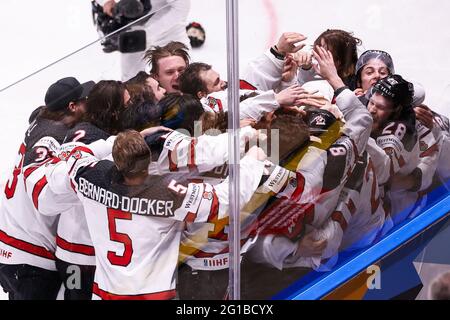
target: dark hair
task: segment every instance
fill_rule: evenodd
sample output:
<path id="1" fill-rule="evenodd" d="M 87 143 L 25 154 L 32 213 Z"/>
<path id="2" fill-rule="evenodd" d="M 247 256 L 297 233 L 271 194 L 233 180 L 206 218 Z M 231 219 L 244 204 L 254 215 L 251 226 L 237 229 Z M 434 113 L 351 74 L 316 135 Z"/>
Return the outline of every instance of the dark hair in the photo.
<path id="1" fill-rule="evenodd" d="M 170 41 L 167 45 L 163 46 L 154 46 L 149 49 L 145 52 L 144 59 L 151 65 L 151 69 L 150 73 L 153 75 L 157 75 L 159 71 L 158 61 L 163 58 L 173 56 L 179 56 L 185 61 L 186 65 L 189 65 L 190 56 L 189 55 L 187 46 L 180 42 L 174 41 Z"/>
<path id="2" fill-rule="evenodd" d="M 162 111 L 160 106 L 156 104 L 151 101 L 138 100 L 137 102 L 132 102 L 127 108 L 122 111 L 120 118 L 121 127 L 121 131 L 128 129 L 132 129 L 140 131 L 146 128 L 159 125 L 161 120 Z"/>
<path id="3" fill-rule="evenodd" d="M 144 71 L 139 71 L 136 75 L 125 82 L 126 85 L 144 84 L 145 84 L 146 81 L 149 76 L 150 78 L 150 75 Z"/>
<path id="4" fill-rule="evenodd" d="M 194 137 L 194 129 L 195 121 L 199 120 L 201 115 L 205 112 L 202 105 L 199 100 L 193 97 L 192 95 L 176 93 L 167 94 L 163 99 L 160 100 L 158 104 L 161 109 L 162 114 L 161 119 L 161 125 L 165 126 L 172 129 L 185 129 Z"/>
<path id="5" fill-rule="evenodd" d="M 123 176 L 131 178 L 142 175 L 142 173 L 146 171 L 150 163 L 151 156 L 151 152 L 147 144 L 144 139 L 140 134 L 140 133 L 134 130 L 127 130 L 118 134 L 113 144 L 112 155 L 114 162 L 119 171 Z"/>
<path id="6" fill-rule="evenodd" d="M 148 101 L 153 103 L 157 103 L 155 96 L 155 95 L 151 87 L 145 84 L 133 83 L 135 84 L 126 84 L 126 88 L 128 91 L 130 95 L 130 99 L 135 102 Z"/>
<path id="7" fill-rule="evenodd" d="M 41 118 L 54 121 L 62 121 L 65 116 L 70 115 L 71 112 L 69 108 L 66 108 L 62 110 L 57 111 L 53 111 L 49 110 L 47 106 L 41 106 L 33 112 L 29 119 L 31 124 L 34 119 L 38 117 Z"/>
<path id="8" fill-rule="evenodd" d="M 224 112 L 222 111 L 217 113 L 215 112 L 204 112 L 200 119 L 202 126 L 202 133 L 204 133 L 209 130 L 216 129 L 222 133 L 226 132 L 228 128 L 228 112 Z"/>
<path id="9" fill-rule="evenodd" d="M 92 124 L 110 134 L 116 134 L 120 129 L 119 115 L 125 107 L 124 100 L 124 93 L 126 89 L 125 85 L 120 81 L 106 80 L 102 80 L 94 86 L 87 100 L 86 109 L 86 113 L 82 120 L 92 123 Z"/>
<path id="10" fill-rule="evenodd" d="M 309 141 L 309 128 L 299 114 L 280 112 L 276 112 L 276 118 L 272 120 L 268 133 L 269 144 L 272 148 L 275 142 L 271 141 L 272 135 L 270 131 L 275 129 L 279 130 L 279 152 L 280 160 L 284 160 L 292 154 L 293 152 L 300 151 L 302 146 L 304 146 L 305 142 Z"/>
<path id="11" fill-rule="evenodd" d="M 361 87 L 361 75 L 364 68 L 371 60 L 377 60 L 383 62 L 388 70 L 390 74 L 395 74 L 395 70 L 394 65 L 392 58 L 389 53 L 382 50 L 367 50 L 361 54 L 356 63 L 355 68 L 355 74 L 356 85 L 355 89 Z"/>
<path id="12" fill-rule="evenodd" d="M 207 92 L 206 86 L 204 82 L 200 77 L 200 72 L 204 72 L 209 70 L 212 68 L 211 65 L 199 62 L 193 63 L 189 65 L 181 75 L 179 79 L 179 84 L 180 90 L 184 93 L 186 93 L 198 98 L 197 93 L 200 92 Z"/>
<path id="13" fill-rule="evenodd" d="M 362 44 L 362 41 L 358 38 L 354 37 L 352 33 L 343 30 L 333 29 L 329 29 L 324 32 L 315 40 L 314 45 L 321 46 L 321 41 L 323 38 L 328 50 L 332 53 L 338 74 L 347 85 L 350 85 L 353 80 L 354 83 L 355 67 L 358 59 L 357 50 L 357 46 Z"/>

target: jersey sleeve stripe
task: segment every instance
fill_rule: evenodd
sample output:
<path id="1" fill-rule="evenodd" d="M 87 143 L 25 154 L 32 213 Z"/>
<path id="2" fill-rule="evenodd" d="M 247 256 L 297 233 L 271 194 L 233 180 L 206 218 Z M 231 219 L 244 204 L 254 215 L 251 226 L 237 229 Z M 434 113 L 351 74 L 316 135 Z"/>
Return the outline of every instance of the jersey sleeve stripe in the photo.
<path id="1" fill-rule="evenodd" d="M 39 200 L 39 196 L 43 189 L 47 184 L 47 181 L 46 176 L 44 176 L 37 182 L 33 189 L 32 196 L 33 203 L 36 210 L 38 210 Z"/>
<path id="2" fill-rule="evenodd" d="M 190 145 L 189 160 L 188 166 L 190 170 L 196 169 L 195 154 L 195 147 L 197 143 L 197 139 L 193 138 L 191 141 Z"/>
<path id="3" fill-rule="evenodd" d="M 342 230 L 345 231 L 347 227 L 347 222 L 344 217 L 341 211 L 335 211 L 331 216 L 332 220 L 338 222 L 341 227 Z"/>
<path id="4" fill-rule="evenodd" d="M 302 193 L 303 195 L 305 184 L 305 179 L 303 175 L 299 172 L 296 173 L 297 186 L 291 197 L 292 199 L 296 201 L 300 200 Z"/>
<path id="5" fill-rule="evenodd" d="M 257 90 L 257 88 L 245 80 L 240 79 L 239 86 L 241 90 Z"/>

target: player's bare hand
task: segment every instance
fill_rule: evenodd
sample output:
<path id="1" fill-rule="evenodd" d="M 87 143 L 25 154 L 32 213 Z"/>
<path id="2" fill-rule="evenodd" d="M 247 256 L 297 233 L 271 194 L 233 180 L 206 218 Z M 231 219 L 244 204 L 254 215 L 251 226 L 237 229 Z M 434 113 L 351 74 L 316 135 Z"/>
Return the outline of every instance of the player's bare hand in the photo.
<path id="1" fill-rule="evenodd" d="M 140 134 L 144 137 L 149 136 L 157 132 L 161 131 L 170 132 L 174 130 L 163 126 L 157 126 L 155 127 L 147 128 L 141 131 Z"/>
<path id="2" fill-rule="evenodd" d="M 327 245 L 327 239 L 317 240 L 314 238 L 314 234 L 315 233 L 311 232 L 307 234 L 298 242 L 298 244 L 297 251 L 295 255 L 295 256 L 304 257 L 321 256 Z"/>
<path id="3" fill-rule="evenodd" d="M 275 95 L 276 100 L 279 104 L 281 107 L 288 106 L 292 106 L 296 105 L 296 101 L 300 98 L 302 94 L 307 93 L 307 91 L 300 86 L 298 85 L 293 85 L 281 91 Z"/>
<path id="4" fill-rule="evenodd" d="M 291 81 L 296 77 L 297 73 L 298 66 L 296 62 L 291 54 L 288 54 L 286 57 L 285 62 L 282 73 L 282 81 L 286 82 L 290 82 Z"/>
<path id="5" fill-rule="evenodd" d="M 299 114 L 303 119 L 305 117 L 307 113 L 306 112 L 302 107 L 295 106 L 291 106 L 289 107 L 283 107 L 284 110 L 288 112 L 295 113 Z"/>
<path id="6" fill-rule="evenodd" d="M 321 108 L 325 107 L 327 105 L 328 101 L 324 96 L 316 94 L 317 92 L 318 91 L 314 92 L 310 92 L 312 93 L 306 92 L 301 94 L 294 104 L 297 106 L 310 106 L 314 107 Z"/>
<path id="7" fill-rule="evenodd" d="M 293 32 L 285 32 L 287 33 L 283 33 L 279 39 L 277 44 L 278 52 L 284 55 L 297 52 L 302 49 L 305 45 L 306 44 L 297 44 L 302 41 L 303 41 L 308 38 L 299 33 Z"/>
<path id="8" fill-rule="evenodd" d="M 248 156 L 253 158 L 257 160 L 263 161 L 267 159 L 267 156 L 262 148 L 255 146 L 251 147 L 247 153 Z"/>
<path id="9" fill-rule="evenodd" d="M 297 65 L 305 70 L 309 70 L 312 66 L 312 54 L 307 52 L 301 51 L 299 51 L 294 54 L 293 55 L 293 59 L 296 61 Z"/>
<path id="10" fill-rule="evenodd" d="M 255 123 L 256 125 L 256 120 L 251 118 L 248 118 L 240 120 L 240 128 L 242 128 L 248 126 L 254 127 Z"/>
<path id="11" fill-rule="evenodd" d="M 315 46 L 313 53 L 313 55 L 317 62 L 317 64 L 313 65 L 315 71 L 325 79 L 328 80 L 338 76 L 337 70 L 335 64 L 332 54 L 329 50 L 325 50 L 322 46 Z"/>
<path id="12" fill-rule="evenodd" d="M 433 129 L 433 123 L 434 117 L 432 112 L 427 106 L 422 104 L 414 108 L 414 111 L 416 115 L 416 118 L 425 126 L 430 129 Z"/>
<path id="13" fill-rule="evenodd" d="M 358 88 L 354 90 L 354 94 L 358 97 L 364 96 L 366 94 L 366 90 L 365 92 L 362 88 Z"/>

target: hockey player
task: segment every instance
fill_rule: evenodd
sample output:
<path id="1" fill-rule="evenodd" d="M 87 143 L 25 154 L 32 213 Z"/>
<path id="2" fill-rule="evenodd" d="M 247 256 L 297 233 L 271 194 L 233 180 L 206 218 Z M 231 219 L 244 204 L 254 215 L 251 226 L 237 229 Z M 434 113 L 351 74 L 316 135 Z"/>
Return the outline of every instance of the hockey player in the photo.
<path id="1" fill-rule="evenodd" d="M 393 61 L 389 53 L 381 50 L 368 50 L 362 53 L 357 62 L 355 68 L 355 77 L 356 88 L 354 91 L 357 96 L 361 98 L 364 104 L 367 104 L 371 88 L 377 81 L 395 73 Z M 423 87 L 420 83 L 414 82 L 413 83 L 414 92 L 412 105 L 415 107 L 420 105 L 425 100 L 425 92 Z"/>
<path id="2" fill-rule="evenodd" d="M 143 138 L 136 131 L 127 131 L 118 135 L 114 143 L 113 152 L 114 163 L 106 160 L 100 161 L 93 156 L 90 149 L 82 146 L 73 150 L 67 164 L 67 170 L 78 196 L 82 202 L 96 252 L 97 266 L 94 287 L 94 299 L 175 299 L 175 279 L 174 274 L 178 257 L 179 239 L 184 222 L 205 222 L 213 217 L 223 218 L 228 210 L 228 181 L 214 187 L 206 183 L 186 183 L 182 175 L 174 174 L 159 176 L 149 176 L 147 169 L 150 162 L 151 153 Z M 253 158 L 261 157 L 259 150 L 254 148 L 241 161 L 241 173 L 244 177 L 240 195 L 242 204 L 248 201 L 259 183 L 264 164 Z"/>
<path id="3" fill-rule="evenodd" d="M 314 47 L 321 46 L 332 53 L 334 61 L 335 61 L 338 74 L 347 86 L 349 86 L 353 91 L 355 66 L 357 61 L 357 47 L 363 42 L 351 33 L 343 30 L 333 29 L 328 29 L 321 34 L 314 42 Z M 307 82 L 321 78 L 313 66 L 312 54 L 307 52 L 299 51 L 294 57 L 299 67 L 298 78 L 298 84 L 302 85 Z"/>
<path id="4" fill-rule="evenodd" d="M 281 124 L 278 129 L 286 131 L 279 136 L 286 138 L 279 143 L 286 151 L 285 156 L 294 152 L 291 165 L 294 173 L 280 167 L 273 167 L 260 192 L 266 200 L 273 194 L 280 198 L 270 203 L 268 209 L 258 215 L 258 226 L 256 233 L 261 235 L 253 253 L 260 257 L 257 261 L 262 263 L 261 259 L 277 266 L 284 263 L 285 259 L 296 250 L 297 244 L 288 238 L 298 240 L 305 230 L 304 221 L 321 227 L 329 218 L 337 202 L 339 193 L 354 165 L 358 154 L 363 151 L 370 132 L 371 117 L 354 95 L 347 89 L 336 73 L 330 52 L 320 51 L 318 58 L 321 62 L 322 75 L 328 79 L 336 91 L 338 106 L 342 108 L 347 121 L 344 132 L 348 136 L 340 138 L 336 131 L 330 130 L 329 134 L 335 140 L 324 139 L 323 144 L 312 141 L 311 146 L 295 158 L 295 150 L 302 146 L 302 139 L 289 131 L 294 122 Z M 185 258 L 194 275 L 210 271 L 227 269 L 227 250 L 226 233 L 221 229 L 209 230 L 210 239 L 205 243 L 198 237 L 207 234 L 198 232 L 185 239 L 183 245 L 196 248 L 191 255 Z M 244 231 L 242 253 L 256 240 L 254 236 Z M 325 110 L 310 119 L 310 123 L 325 124 L 325 112 L 333 120 Z M 322 210 L 308 210 L 307 204 L 312 201 L 319 201 L 320 197 Z M 324 238 L 320 233 L 316 240 L 317 249 L 323 250 Z M 277 246 L 280 242 L 274 244 L 273 238 L 284 238 L 290 245 Z M 299 128 L 292 130 L 297 134 L 303 131 Z M 196 298 L 204 291 L 196 291 Z M 261 203 L 251 207 L 254 209 L 260 207 Z M 262 248 L 271 253 L 260 252 Z M 320 256 L 314 260 L 320 262 Z M 324 149 L 330 148 L 329 154 Z M 214 272 L 209 278 L 214 279 Z M 206 274 L 202 279 L 209 279 Z M 274 236 L 278 233 L 285 235 Z M 214 294 L 215 298 L 221 297 Z"/>
<path id="5" fill-rule="evenodd" d="M 40 181 L 32 191 L 33 196 L 31 201 L 27 196 L 24 183 L 24 177 L 30 172 L 23 172 L 23 168 L 31 163 L 47 161 L 48 155 L 44 149 L 32 149 L 35 143 L 44 136 L 52 136 L 57 142 L 62 142 L 69 128 L 80 119 L 85 109 L 85 100 L 94 84 L 92 81 L 81 84 L 73 76 L 59 80 L 49 87 L 45 96 L 45 105 L 30 125 L 25 135 L 24 142 L 20 145 L 19 154 L 12 175 L 7 181 L 3 195 L 0 218 L 0 245 L 2 253 L 0 257 L 0 282 L 4 290 L 8 292 L 10 300 L 35 299 L 55 299 L 62 283 L 55 267 L 56 228 L 59 217 L 45 217 L 38 213 L 38 196 L 46 183 L 45 179 Z"/>
<path id="6" fill-rule="evenodd" d="M 95 268 L 95 252 L 81 204 L 77 201 L 77 205 L 65 212 L 60 210 L 61 215 L 58 223 L 56 243 L 56 266 L 65 287 L 64 300 L 91 300 Z M 67 132 L 64 142 L 77 142 L 89 144 L 99 140 L 105 140 L 120 131 L 120 115 L 125 108 L 130 97 L 124 84 L 119 81 L 103 81 L 97 83 L 92 89 L 86 104 L 86 111 L 83 120 Z M 79 271 L 80 285 L 74 286 L 70 284 L 75 267 Z M 27 183 L 32 184 L 45 172 L 37 171 L 27 179 Z M 71 196 L 64 194 L 64 189 L 60 192 L 67 197 Z"/>
<path id="7" fill-rule="evenodd" d="M 441 139 L 436 131 L 432 131 L 433 123 L 433 113 L 426 107 L 421 105 L 425 98 L 425 92 L 423 86 L 415 82 L 413 84 L 413 96 L 412 103 L 416 116 L 419 121 L 416 121 L 416 129 L 418 133 L 418 144 L 420 148 L 420 154 L 418 168 L 410 175 L 399 174 L 392 182 L 398 194 L 395 197 L 399 200 L 392 203 L 397 207 L 393 209 L 398 213 L 403 212 L 402 216 L 408 216 L 409 212 L 415 211 L 419 212 L 426 200 L 426 196 L 420 199 L 431 184 L 434 173 L 436 168 L 440 150 Z M 387 52 L 380 50 L 368 50 L 360 56 L 356 65 L 356 87 L 355 94 L 360 97 L 363 103 L 367 104 L 371 93 L 370 89 L 379 80 L 395 73 L 393 61 L 391 57 Z"/>
<path id="8" fill-rule="evenodd" d="M 388 186 L 385 192 L 389 190 L 389 186 L 396 173 L 407 175 L 413 173 L 419 179 L 422 171 L 416 169 L 419 164 L 420 153 L 414 112 L 411 107 L 413 92 L 413 85 L 405 80 L 399 75 L 390 75 L 378 81 L 372 88 L 372 94 L 367 107 L 373 118 L 374 124 L 372 128 L 371 138 L 368 144 L 368 152 L 373 160 L 380 185 L 384 186 Z M 400 211 L 390 209 L 389 197 L 384 197 L 384 201 L 386 213 L 396 220 L 395 215 L 399 214 L 397 223 L 405 218 Z M 392 205 L 398 205 L 401 199 L 394 200 L 390 198 Z"/>
<path id="9" fill-rule="evenodd" d="M 272 90 L 266 91 L 257 91 L 256 88 L 241 80 L 241 88 L 251 88 L 240 90 L 240 96 L 247 98 L 240 103 L 240 119 L 251 118 L 258 122 L 264 113 L 270 113 L 281 107 L 290 107 L 303 104 L 320 107 L 324 104 L 315 96 L 300 87 L 295 85 L 276 93 Z M 218 73 L 211 68 L 211 66 L 203 63 L 191 63 L 180 78 L 180 88 L 183 93 L 188 93 L 198 98 L 203 104 L 205 111 L 214 112 L 226 112 L 228 108 L 226 84 L 220 77 Z"/>
<path id="10" fill-rule="evenodd" d="M 189 64 L 190 56 L 189 58 L 188 48 L 181 42 L 172 41 L 164 46 L 154 46 L 146 51 L 144 59 L 146 59 L 147 63 L 151 65 L 150 75 L 159 82 L 160 86 L 164 88 L 168 92 L 166 93 L 180 92 L 179 83 L 179 78 Z"/>

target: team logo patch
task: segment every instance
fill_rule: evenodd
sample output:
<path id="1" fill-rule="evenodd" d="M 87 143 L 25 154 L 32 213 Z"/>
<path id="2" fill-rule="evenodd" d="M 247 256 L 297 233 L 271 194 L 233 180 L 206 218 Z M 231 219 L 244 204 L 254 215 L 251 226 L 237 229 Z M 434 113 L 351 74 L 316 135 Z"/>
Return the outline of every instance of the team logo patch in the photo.
<path id="1" fill-rule="evenodd" d="M 82 156 L 81 152 L 77 150 L 73 155 L 74 158 L 78 160 L 82 158 Z"/>
<path id="2" fill-rule="evenodd" d="M 213 195 L 212 192 L 205 191 L 204 193 L 203 191 L 203 196 L 202 196 L 204 199 L 211 200 L 213 199 Z"/>
<path id="3" fill-rule="evenodd" d="M 313 124 L 317 126 L 324 126 L 326 123 L 325 118 L 321 115 L 316 116 L 312 121 L 312 125 Z"/>
<path id="4" fill-rule="evenodd" d="M 217 99 L 216 99 L 212 97 L 208 97 L 208 102 L 209 108 L 210 106 L 213 110 L 218 104 Z"/>
<path id="5" fill-rule="evenodd" d="M 420 141 L 419 146 L 421 152 L 423 152 L 427 150 L 428 150 L 429 147 L 428 146 L 424 141 Z"/>

